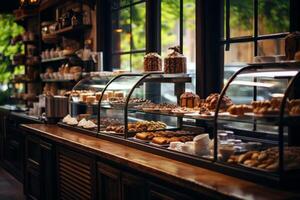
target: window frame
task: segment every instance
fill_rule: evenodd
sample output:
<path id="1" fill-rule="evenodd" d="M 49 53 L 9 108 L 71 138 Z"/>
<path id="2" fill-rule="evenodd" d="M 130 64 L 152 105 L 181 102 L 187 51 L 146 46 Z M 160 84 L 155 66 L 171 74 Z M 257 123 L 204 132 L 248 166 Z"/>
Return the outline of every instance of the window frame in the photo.
<path id="1" fill-rule="evenodd" d="M 253 2 L 253 20 L 254 18 L 253 34 L 250 36 L 231 37 L 230 30 L 231 29 L 230 24 L 230 1 L 232 0 L 225 0 L 226 9 L 225 16 L 225 38 L 221 40 L 221 44 L 226 46 L 225 47 L 225 51 L 228 51 L 230 48 L 230 44 L 237 44 L 249 42 L 253 42 L 254 46 L 253 45 L 254 52 L 253 56 L 258 56 L 258 42 L 270 39 L 281 39 L 285 37 L 290 33 L 288 32 L 273 33 L 260 35 L 258 32 L 259 30 L 259 26 L 258 19 L 259 15 L 258 8 L 259 4 L 259 0 L 252 0 Z M 289 20 L 289 26 L 291 27 L 291 20 Z M 289 0 L 290 8 L 291 6 L 291 0 Z M 290 31 L 292 29 L 290 28 L 289 28 Z M 291 10 L 290 13 L 291 15 Z"/>
<path id="2" fill-rule="evenodd" d="M 132 40 L 133 38 L 131 35 L 130 40 L 130 50 L 128 51 L 114 51 L 113 47 L 112 49 L 112 43 L 111 46 L 110 50 L 109 55 L 110 53 L 109 59 L 111 60 L 110 63 L 111 63 L 113 57 L 115 56 L 130 55 L 130 63 L 129 68 L 130 66 L 130 71 L 132 71 L 132 55 L 135 54 L 142 53 L 146 53 L 146 45 L 144 49 L 133 50 L 133 44 Z M 113 13 L 117 13 L 122 11 L 123 10 L 130 8 L 130 33 L 132 36 L 132 10 L 133 6 L 145 3 L 145 10 L 147 5 L 146 2 L 146 0 L 142 0 L 136 1 L 130 0 L 130 3 L 127 4 L 123 6 L 120 6 L 116 8 L 110 7 L 110 15 L 112 16 Z M 112 35 L 113 30 L 111 25 L 110 28 L 110 32 Z M 145 45 L 147 40 L 146 35 L 145 36 Z M 110 68 L 112 70 L 114 66 L 111 65 Z M 147 24 L 147 16 L 145 20 Z M 111 19 L 113 18 L 111 17 L 110 17 Z M 113 39 L 112 37 L 111 39 Z M 110 42 L 111 44 L 111 41 Z"/>
<path id="3" fill-rule="evenodd" d="M 203 98 L 213 92 L 220 92 L 223 86 L 224 62 L 224 43 L 221 39 L 225 38 L 223 32 L 224 30 L 224 0 L 217 0 L 213 1 L 207 0 L 196 0 L 196 84 L 196 93 Z M 97 24 L 97 32 L 101 33 L 97 35 L 97 51 L 103 51 L 103 70 L 112 71 L 111 58 L 111 43 L 111 30 L 110 0 L 101 0 L 97 2 L 97 20 L 100 20 Z M 160 11 L 161 7 L 160 0 L 146 0 L 146 53 L 153 52 L 161 53 L 161 49 L 160 18 L 161 18 Z M 296 9 L 300 7 L 300 0 L 290 0 L 290 32 L 296 31 L 300 31 L 300 12 Z M 264 39 L 273 39 L 277 37 L 276 34 L 257 36 L 257 41 Z M 247 42 L 254 38 L 236 38 L 231 41 L 232 43 L 241 42 Z"/>

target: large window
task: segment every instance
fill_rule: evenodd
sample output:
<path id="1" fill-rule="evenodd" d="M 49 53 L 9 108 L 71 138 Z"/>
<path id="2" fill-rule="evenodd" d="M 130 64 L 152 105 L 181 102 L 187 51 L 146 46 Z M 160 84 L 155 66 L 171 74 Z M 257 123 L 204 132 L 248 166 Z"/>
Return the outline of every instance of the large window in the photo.
<path id="1" fill-rule="evenodd" d="M 111 4 L 112 30 L 112 44 L 111 61 L 113 69 L 120 69 L 130 71 L 143 71 L 143 63 L 141 62 L 146 51 L 145 47 L 146 41 L 145 35 L 146 19 L 146 5 L 145 1 L 129 0 L 113 0 Z"/>
<path id="2" fill-rule="evenodd" d="M 196 19 L 195 10 L 195 0 L 161 0 L 161 48 L 161 53 L 164 58 L 168 53 L 168 48 L 179 44 L 184 54 L 187 58 L 187 68 L 188 72 L 194 74 L 195 70 L 195 49 L 196 51 L 195 43 L 195 39 L 196 35 L 195 30 L 195 23 Z"/>
<path id="3" fill-rule="evenodd" d="M 233 73 L 247 63 L 254 61 L 254 57 L 257 56 L 284 55 L 284 38 L 290 29 L 290 4 L 289 0 L 224 0 L 224 38 L 222 41 L 225 49 L 224 56 L 224 80 L 228 79 Z"/>
<path id="4" fill-rule="evenodd" d="M 111 8 L 112 26 L 111 61 L 113 69 L 120 69 L 138 72 L 143 70 L 143 57 L 146 52 L 146 41 L 150 39 L 146 37 L 146 20 L 150 21 L 154 19 L 146 19 L 146 15 L 147 5 L 145 1 L 131 0 L 113 0 L 111 3 Z M 167 56 L 169 47 L 180 45 L 183 52 L 187 57 L 188 72 L 194 74 L 195 70 L 195 35 L 195 0 L 161 0 L 154 3 L 160 4 L 160 11 L 161 15 L 160 22 L 158 21 L 156 25 L 160 27 L 161 41 L 149 41 L 147 42 L 159 43 L 161 48 L 161 52 L 159 52 L 163 57 Z"/>

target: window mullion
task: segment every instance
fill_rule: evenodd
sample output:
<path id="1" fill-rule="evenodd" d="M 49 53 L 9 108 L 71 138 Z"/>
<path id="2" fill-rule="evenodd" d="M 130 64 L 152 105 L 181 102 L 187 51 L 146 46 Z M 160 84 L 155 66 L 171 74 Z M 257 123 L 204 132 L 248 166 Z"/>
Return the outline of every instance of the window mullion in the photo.
<path id="1" fill-rule="evenodd" d="M 226 41 L 225 50 L 228 51 L 230 50 L 230 40 L 229 42 L 230 38 L 230 0 L 226 0 L 226 15 L 225 13 L 226 17 L 225 21 L 226 23 L 226 39 L 225 39 Z"/>
<path id="2" fill-rule="evenodd" d="M 133 6 L 131 5 L 130 8 L 130 51 L 134 50 L 133 49 L 133 43 L 132 28 L 132 16 Z M 130 54 L 130 71 L 132 71 L 132 54 Z M 130 0 L 130 3 L 132 4 L 132 0 Z"/>
<path id="3" fill-rule="evenodd" d="M 258 0 L 254 0 L 254 56 L 257 56 L 258 54 Z"/>
<path id="4" fill-rule="evenodd" d="M 179 34 L 180 42 L 179 40 L 180 44 L 179 43 L 181 51 L 183 54 L 183 11 L 184 13 L 183 8 L 183 0 L 180 0 L 180 30 Z"/>

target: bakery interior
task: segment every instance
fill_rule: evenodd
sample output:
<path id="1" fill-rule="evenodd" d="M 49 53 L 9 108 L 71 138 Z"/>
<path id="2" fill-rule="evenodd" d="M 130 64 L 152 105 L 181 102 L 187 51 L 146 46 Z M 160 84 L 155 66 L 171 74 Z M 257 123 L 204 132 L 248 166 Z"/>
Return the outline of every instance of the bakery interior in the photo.
<path id="1" fill-rule="evenodd" d="M 300 177 L 300 33 L 300 2 L 296 0 L 70 0 L 11 0 L 2 2 L 0 13 L 0 199 L 50 199 L 150 200 L 233 199 L 300 199 L 299 185 Z"/>

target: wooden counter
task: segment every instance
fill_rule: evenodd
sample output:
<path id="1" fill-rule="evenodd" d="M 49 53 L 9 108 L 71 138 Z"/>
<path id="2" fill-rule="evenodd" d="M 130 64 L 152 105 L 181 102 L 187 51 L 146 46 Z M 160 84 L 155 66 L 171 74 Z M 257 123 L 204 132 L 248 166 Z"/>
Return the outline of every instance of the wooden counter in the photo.
<path id="1" fill-rule="evenodd" d="M 76 149 L 85 152 L 91 153 L 99 157 L 108 159 L 121 165 L 125 165 L 135 170 L 140 172 L 188 189 L 217 198 L 222 198 L 227 197 L 241 199 L 270 199 L 274 200 L 279 199 L 295 199 L 300 198 L 299 193 L 296 193 L 275 189 L 250 182 L 202 168 L 170 159 L 132 148 L 119 144 L 89 136 L 73 131 L 62 128 L 55 125 L 33 124 L 26 125 L 22 125 L 22 129 L 40 136 Z"/>

